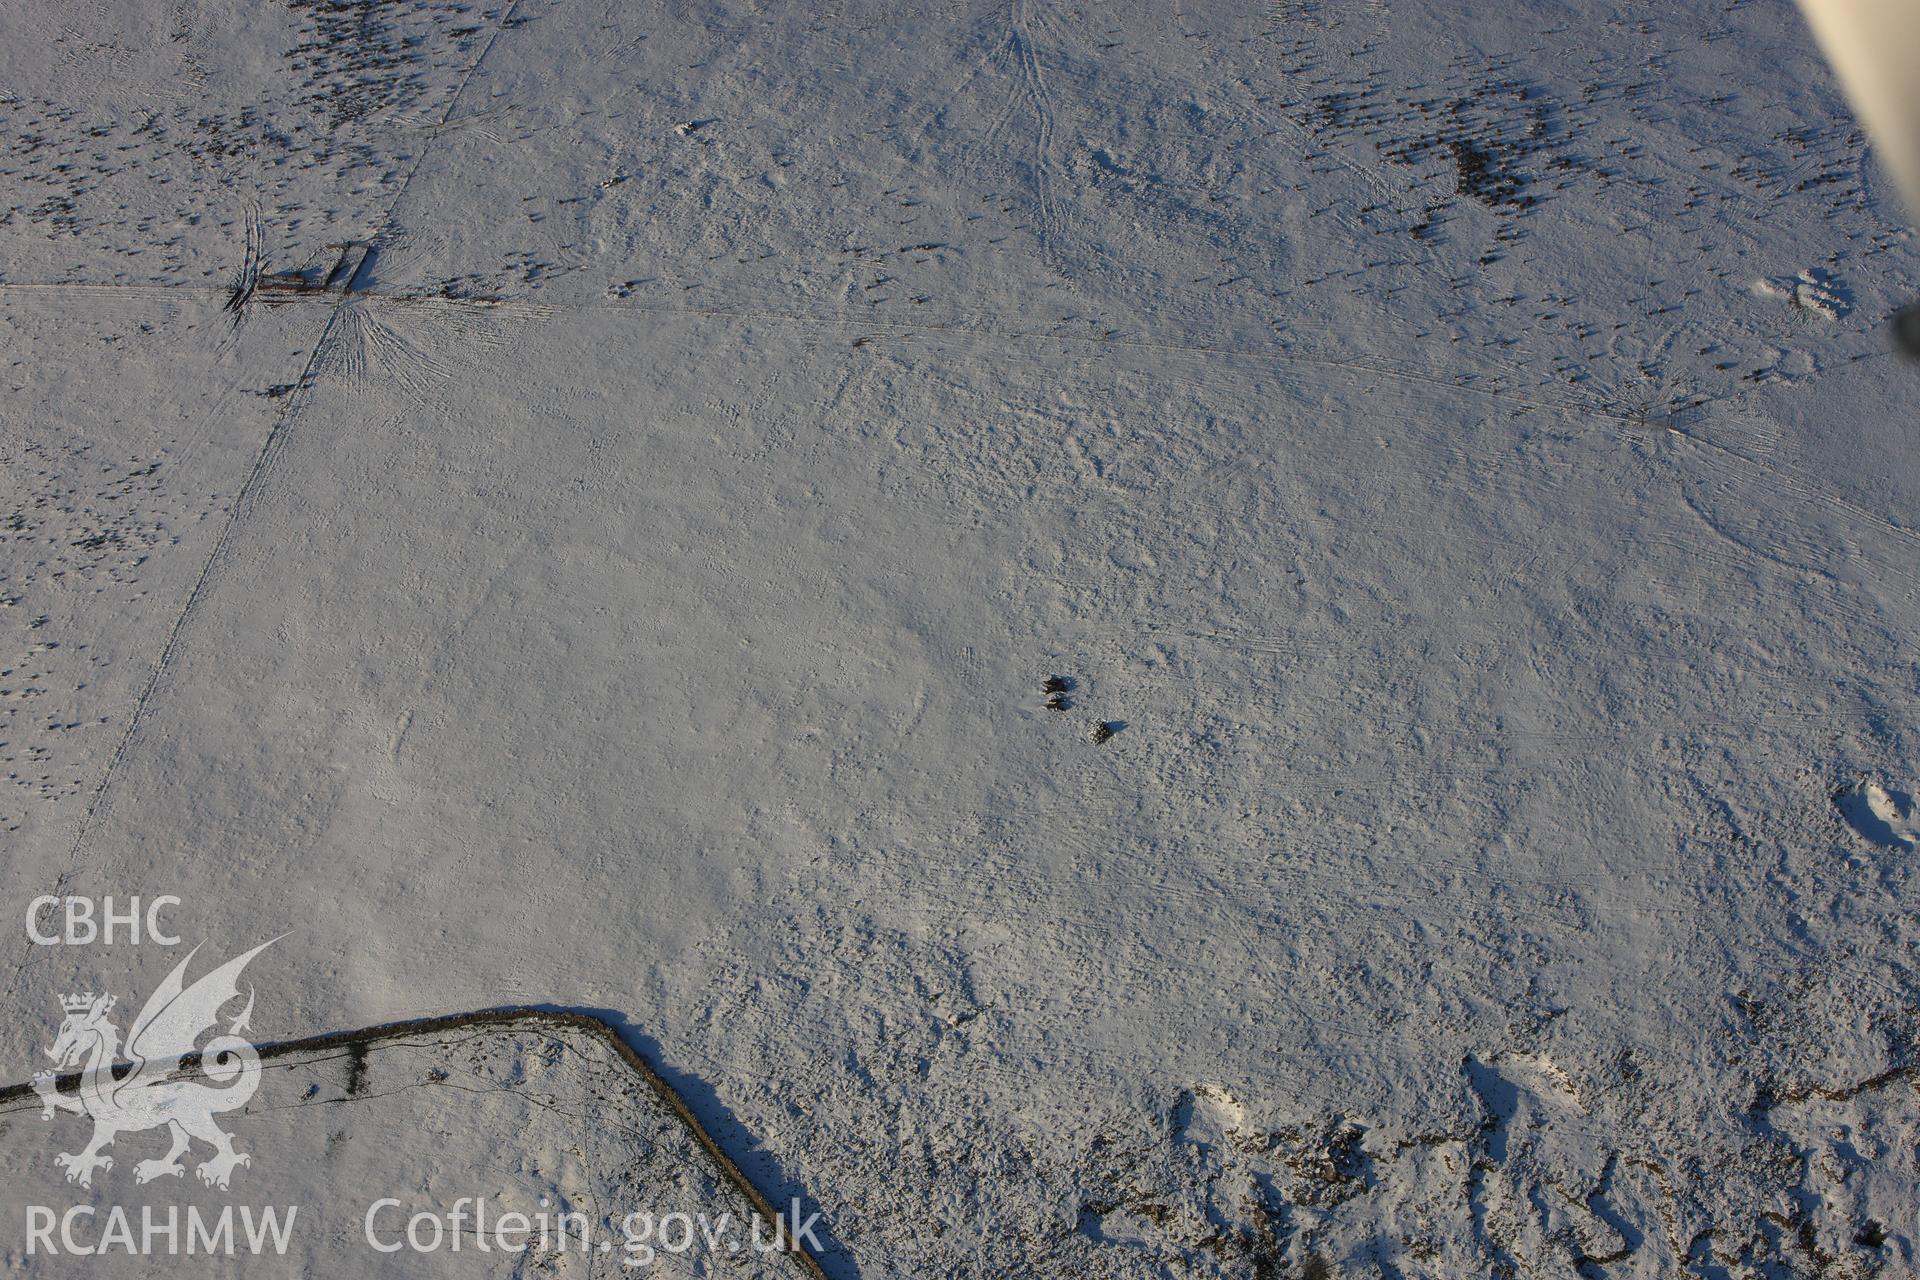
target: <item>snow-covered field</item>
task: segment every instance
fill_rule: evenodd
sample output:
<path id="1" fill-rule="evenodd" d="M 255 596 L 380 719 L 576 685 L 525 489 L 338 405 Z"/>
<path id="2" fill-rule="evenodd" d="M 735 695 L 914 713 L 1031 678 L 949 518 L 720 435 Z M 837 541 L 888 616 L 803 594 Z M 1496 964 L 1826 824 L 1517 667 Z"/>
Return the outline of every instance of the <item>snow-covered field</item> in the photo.
<path id="1" fill-rule="evenodd" d="M 201 0 L 61 6 L 8 1 L 0 24 L 0 897 L 12 959 L 0 981 L 0 1084 L 44 1068 L 68 992 L 116 991 L 127 1016 L 198 941 L 201 967 L 283 934 L 247 971 L 259 1042 L 512 1004 L 594 1012 L 653 1063 L 768 1201 L 815 1209 L 829 1276 L 1900 1277 L 1920 1268 L 1920 855 L 1918 370 L 1889 353 L 1884 317 L 1920 293 L 1920 246 L 1789 3 L 837 4 Z M 128 1134 L 85 1190 L 56 1176 L 86 1122 L 7 1103 L 0 1258 L 21 1274 L 67 1274 L 73 1259 L 28 1255 L 24 1204 L 300 1201 L 317 1233 L 284 1258 L 233 1261 L 230 1274 L 380 1274 L 349 1213 L 376 1183 L 446 1207 L 479 1185 L 627 1203 L 685 1187 L 627 1156 L 619 1071 L 527 1069 L 528 1044 L 430 1042 L 476 1083 L 394 1104 L 276 1105 L 267 1087 L 230 1127 L 255 1160 L 225 1193 L 133 1173 L 166 1139 Z M 176 897 L 180 945 L 35 946 L 21 924 L 39 895 Z M 447 1274 L 531 1274 L 527 1257 L 465 1258 Z M 624 1273 L 590 1253 L 542 1262 L 563 1275 Z M 548 1101 L 606 1125 L 541 1128 Z"/>

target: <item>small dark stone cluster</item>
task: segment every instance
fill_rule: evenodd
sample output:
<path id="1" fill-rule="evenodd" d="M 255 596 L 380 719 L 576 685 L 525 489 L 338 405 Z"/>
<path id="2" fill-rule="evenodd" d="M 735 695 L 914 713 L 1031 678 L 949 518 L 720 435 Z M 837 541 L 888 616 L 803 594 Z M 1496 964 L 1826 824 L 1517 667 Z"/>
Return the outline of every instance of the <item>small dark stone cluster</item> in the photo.
<path id="1" fill-rule="evenodd" d="M 1044 705 L 1051 711 L 1066 711 L 1074 705 L 1068 695 L 1075 686 L 1075 682 L 1071 677 L 1052 675 L 1043 683 L 1042 690 L 1045 697 Z"/>
<path id="2" fill-rule="evenodd" d="M 1042 684 L 1043 704 L 1049 710 L 1057 712 L 1071 710 L 1074 704 L 1070 695 L 1078 685 L 1073 677 L 1055 674 L 1048 676 Z M 1087 733 L 1090 741 L 1096 745 L 1105 743 L 1126 726 L 1124 721 L 1095 721 Z"/>

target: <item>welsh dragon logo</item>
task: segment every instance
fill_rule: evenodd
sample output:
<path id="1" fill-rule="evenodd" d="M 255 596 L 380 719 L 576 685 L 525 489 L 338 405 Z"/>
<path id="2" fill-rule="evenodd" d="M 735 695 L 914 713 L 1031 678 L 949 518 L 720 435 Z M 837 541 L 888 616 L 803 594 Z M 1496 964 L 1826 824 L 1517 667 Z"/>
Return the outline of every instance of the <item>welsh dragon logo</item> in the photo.
<path id="1" fill-rule="evenodd" d="M 235 1150 L 231 1137 L 216 1124 L 214 1116 L 242 1107 L 257 1089 L 261 1065 L 254 1046 L 242 1036 L 253 1008 L 252 991 L 239 1014 L 200 1050 L 200 1074 L 220 1087 L 176 1075 L 182 1057 L 193 1052 L 202 1033 L 218 1029 L 220 1009 L 239 995 L 238 980 L 243 968 L 272 942 L 254 948 L 185 986 L 184 974 L 198 947 L 159 984 L 134 1021 L 123 1049 L 118 1028 L 109 1019 L 114 997 L 90 993 L 61 997 L 65 1019 L 49 1054 L 58 1070 L 36 1072 L 31 1085 L 43 1102 L 43 1118 L 52 1119 L 56 1110 L 92 1116 L 95 1128 L 90 1143 L 80 1152 L 55 1156 L 68 1182 L 90 1187 L 96 1170 L 111 1170 L 114 1161 L 102 1152 L 118 1135 L 166 1126 L 172 1143 L 164 1157 L 139 1161 L 134 1168 L 138 1183 L 185 1173 L 181 1157 L 188 1154 L 194 1139 L 213 1147 L 215 1154 L 199 1162 L 196 1172 L 202 1183 L 225 1190 L 236 1167 L 251 1164 L 251 1157 Z M 84 1062 L 75 1094 L 58 1091 L 58 1074 Z M 118 1075 L 113 1067 L 122 1058 L 132 1066 Z"/>

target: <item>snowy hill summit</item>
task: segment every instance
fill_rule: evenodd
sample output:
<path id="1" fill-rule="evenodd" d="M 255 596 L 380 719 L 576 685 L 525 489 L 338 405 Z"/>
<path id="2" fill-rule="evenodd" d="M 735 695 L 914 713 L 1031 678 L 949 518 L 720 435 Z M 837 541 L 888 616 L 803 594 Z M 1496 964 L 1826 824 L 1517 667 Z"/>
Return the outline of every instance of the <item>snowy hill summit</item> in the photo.
<path id="1" fill-rule="evenodd" d="M 1791 4 L 1071 3 L 807 4 L 409 0 L 10 6 L 0 64 L 0 904 L 15 924 L 0 1023 L 0 1083 L 27 1087 L 57 1041 L 137 1011 L 198 942 L 194 973 L 271 939 L 218 1028 L 261 1045 L 511 1005 L 595 1018 L 671 1086 L 643 1097 L 609 1043 L 506 1030 L 265 1057 L 260 1095 L 229 1115 L 231 1188 L 154 1173 L 165 1135 L 122 1131 L 84 1189 L 52 1162 L 88 1140 L 88 1119 L 17 1090 L 4 1107 L 0 1258 L 22 1276 L 83 1273 L 26 1229 L 79 1206 L 302 1204 L 292 1253 L 233 1260 L 233 1274 L 613 1274 L 614 1253 L 384 1253 L 361 1229 L 376 1196 L 445 1218 L 458 1198 L 577 1209 L 602 1230 L 668 1194 L 817 1211 L 821 1274 L 851 1277 L 1903 1277 L 1919 1269 L 1920 761 L 1920 376 L 1890 348 L 1886 318 L 1920 295 L 1915 230 Z M 136 939 L 73 930 L 72 899 L 94 920 L 168 899 Z M 709 1242 L 659 1274 L 773 1274 Z M 199 1264 L 129 1255 L 129 1276 Z"/>

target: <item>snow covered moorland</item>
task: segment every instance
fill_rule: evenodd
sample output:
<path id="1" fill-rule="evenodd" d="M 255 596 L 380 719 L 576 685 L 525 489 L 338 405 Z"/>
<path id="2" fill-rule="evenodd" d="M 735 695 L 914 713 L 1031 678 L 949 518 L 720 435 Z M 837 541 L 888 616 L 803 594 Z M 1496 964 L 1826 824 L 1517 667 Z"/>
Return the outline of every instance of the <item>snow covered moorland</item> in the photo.
<path id="1" fill-rule="evenodd" d="M 0 1261 L 15 1275 L 716 1275 L 1160 1277 L 1902 1277 L 1920 1268 L 1920 816 L 1920 458 L 1912 444 L 1920 371 L 1889 352 L 1885 316 L 1920 293 L 1920 244 L 1790 3 L 1525 2 L 761 4 L 743 0 L 197 0 L 11 4 L 0 15 L 0 939 Z M 818 1220 L 792 1256 L 704 1241 L 638 1265 L 616 1227 L 630 1211 L 744 1215 L 793 1205 Z M 232 1213 L 240 1242 L 265 1206 L 297 1210 L 287 1249 L 115 1248 L 114 1213 Z M 540 1204 L 577 1211 L 612 1248 L 472 1248 Z M 208 1004 L 148 1002 L 271 940 Z M 428 1023 L 355 1039 L 357 1028 L 514 1006 L 584 1017 Z M 417 1211 L 444 1232 L 389 1253 Z M 200 1103 L 222 1070 L 252 1093 Z"/>

